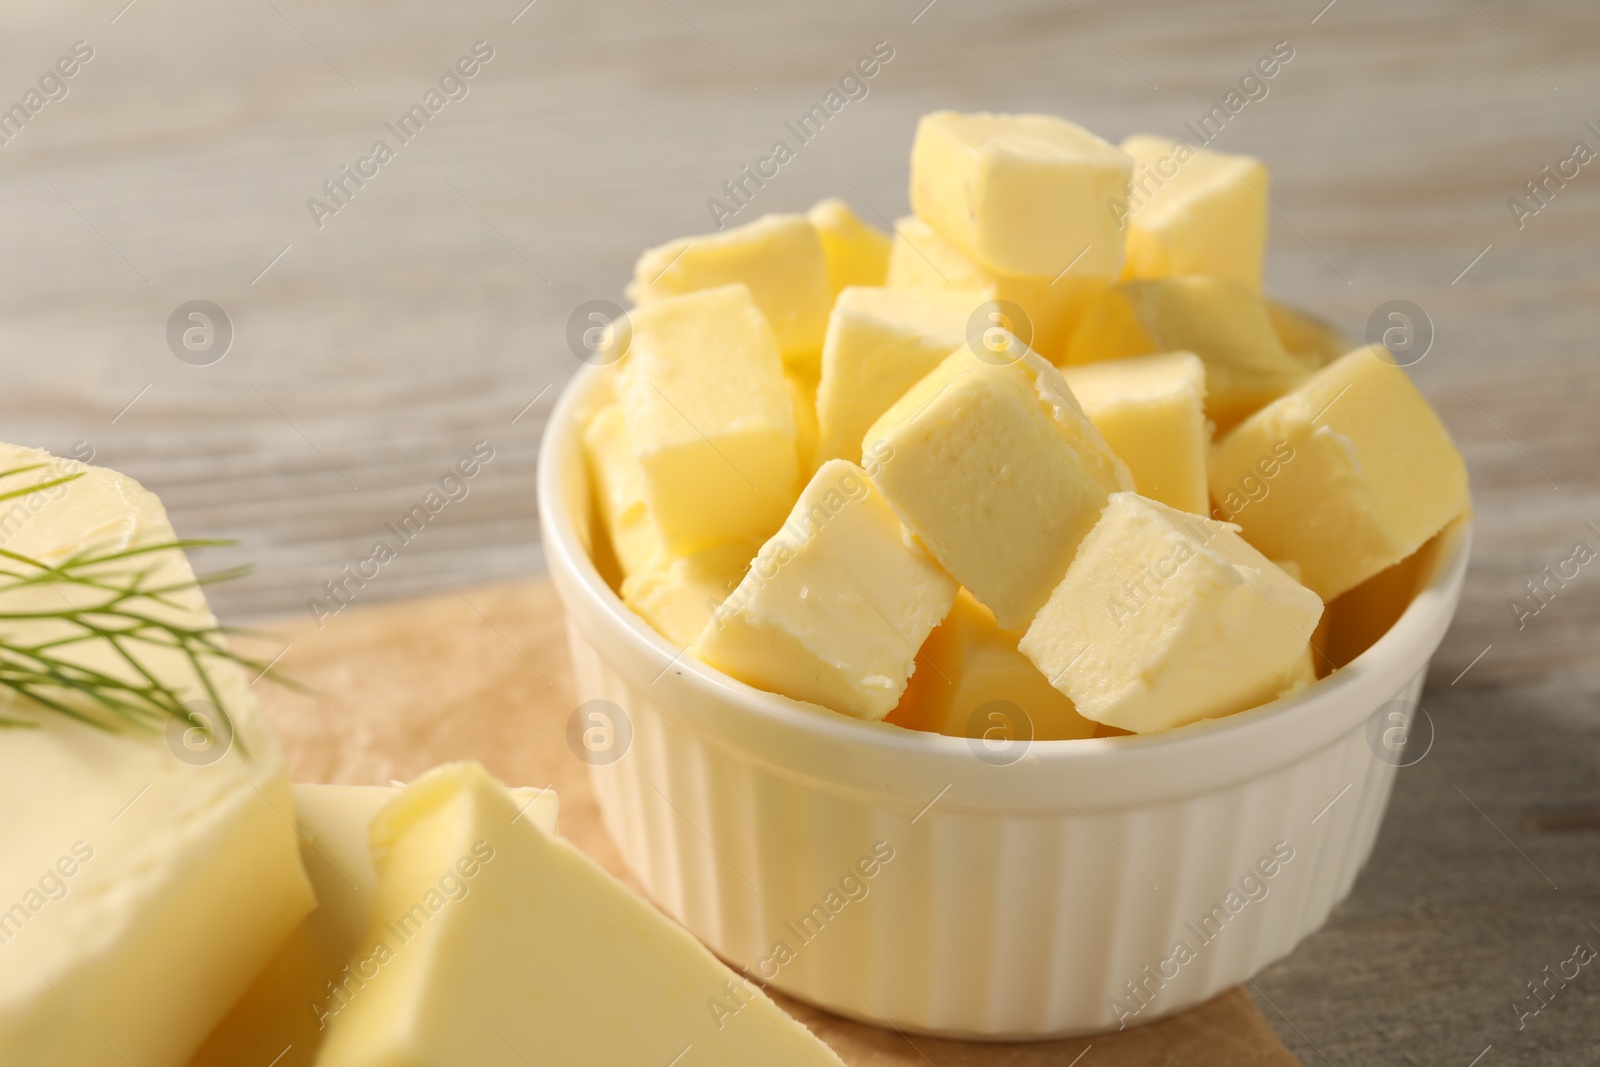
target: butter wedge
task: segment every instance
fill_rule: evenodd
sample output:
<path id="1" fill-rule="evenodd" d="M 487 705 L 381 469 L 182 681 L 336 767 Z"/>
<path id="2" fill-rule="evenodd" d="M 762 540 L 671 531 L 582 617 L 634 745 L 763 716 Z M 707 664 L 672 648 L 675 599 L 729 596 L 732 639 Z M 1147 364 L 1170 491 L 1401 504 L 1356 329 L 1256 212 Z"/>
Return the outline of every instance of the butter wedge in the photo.
<path id="1" fill-rule="evenodd" d="M 1217 278 L 1196 276 L 1121 283 L 1112 287 L 1088 309 L 1070 341 L 1062 363 L 1072 365 L 1171 351 L 1191 351 L 1206 363 L 1207 413 L 1219 430 L 1225 430 L 1295 386 L 1308 375 L 1306 367 L 1288 354 L 1276 335 L 1260 294 L 1240 283 Z"/>
<path id="2" fill-rule="evenodd" d="M 879 721 L 894 709 L 914 668 L 914 658 L 927 635 L 948 612 L 957 587 L 908 536 L 864 471 L 845 460 L 832 460 L 820 467 L 801 495 L 783 528 L 765 544 L 737 589 L 716 612 L 691 651 L 698 659 L 748 684 L 860 718 Z"/>
<path id="3" fill-rule="evenodd" d="M 1019 633 L 998 628 L 994 614 L 961 589 L 948 616 L 931 632 L 920 653 L 921 664 L 895 712 L 885 721 L 904 727 L 955 736 L 982 738 L 999 728 L 1007 739 L 1052 740 L 1094 737 L 1096 724 L 1078 715 L 1069 698 L 1055 688 L 1018 649 Z"/>
<path id="4" fill-rule="evenodd" d="M 805 215 L 815 229 L 822 245 L 826 261 L 830 288 L 835 295 L 849 286 L 879 286 L 885 284 L 890 248 L 889 237 L 861 220 L 842 199 L 832 198 L 819 201 Z"/>
<path id="5" fill-rule="evenodd" d="M 1127 259 L 1123 270 L 1126 278 L 1161 278 L 1186 275 L 1207 275 L 1229 279 L 1259 290 L 1266 242 L 1269 181 L 1268 169 L 1255 157 L 1211 151 L 1161 137 L 1142 135 L 1126 138 L 1119 147 L 1133 159 L 1133 171 L 1126 197 L 1115 202 L 1125 226 Z"/>
<path id="6" fill-rule="evenodd" d="M 835 458 L 861 463 L 863 437 L 877 419 L 914 384 L 937 366 L 951 351 L 965 343 L 974 315 L 988 298 L 983 292 L 948 289 L 853 287 L 841 292 L 832 313 L 822 355 L 822 377 L 818 393 L 819 462 Z"/>
<path id="7" fill-rule="evenodd" d="M 609 404 L 596 411 L 583 431 L 583 440 L 593 483 L 597 489 L 598 509 L 624 577 L 649 567 L 666 550 L 660 532 L 648 505 L 645 473 L 628 440 L 624 415 L 619 404 Z"/>
<path id="8" fill-rule="evenodd" d="M 209 690 L 181 652 L 128 640 L 125 645 L 146 671 L 185 700 L 219 703 L 233 729 L 233 742 L 215 710 L 201 710 L 212 730 L 195 735 L 119 726 L 104 731 L 0 689 L 0 717 L 20 724 L 0 731 L 0 948 L 0 1063 L 84 1067 L 183 1064 L 314 905 L 296 844 L 290 788 L 282 752 L 258 708 L 246 673 L 231 662 L 208 660 Z M 171 543 L 175 534 L 158 499 L 129 477 L 5 444 L 0 453 L 0 493 L 23 492 L 0 506 L 23 511 L 7 525 L 6 551 L 52 566 L 84 551 L 101 555 Z M 138 597 L 123 604 L 125 610 L 198 630 L 216 626 L 182 551 L 164 550 L 129 556 L 96 571 L 122 586 L 146 569 L 145 589 L 171 588 L 164 604 Z M 56 612 L 92 593 L 63 583 L 0 591 L 0 613 Z M 124 661 L 101 640 L 56 647 L 72 663 L 138 682 Z M 58 623 L 11 618 L 0 623 L 8 643 L 38 643 L 67 636 Z M 0 565 L 10 576 L 38 573 L 27 563 L 8 557 Z M 71 474 L 78 479 L 32 495 L 26 487 Z M 91 717 L 101 714 L 72 696 L 56 696 Z"/>
<path id="9" fill-rule="evenodd" d="M 378 881 L 365 942 L 375 948 L 351 967 L 369 976 L 330 1022 L 318 1067 L 525 1067 L 529 1063 L 603 1067 L 627 1064 L 671 1064 L 676 1057 L 707 1065 L 771 1064 L 775 1067 L 840 1067 L 840 1061 L 820 1041 L 673 923 L 561 839 L 517 818 L 519 803 L 478 764 L 454 764 L 427 773 L 381 811 L 371 829 Z M 729 986 L 739 989 L 741 1009 L 717 1016 L 706 1005 L 727 999 Z"/>
<path id="10" fill-rule="evenodd" d="M 912 147 L 910 200 L 914 212 L 963 253 L 992 270 L 1009 274 L 1052 278 L 1068 270 L 1084 276 L 1115 277 L 1123 262 L 1123 240 L 1105 205 L 1120 194 L 1131 175 L 1132 161 L 1120 150 L 1071 122 L 1049 115 L 939 112 L 922 116 Z"/>
<path id="11" fill-rule="evenodd" d="M 1065 351 L 1068 340 L 1086 311 L 1106 290 L 1111 282 L 1106 277 L 1070 275 L 1042 276 L 1012 276 L 989 270 L 946 242 L 926 223 L 912 216 L 897 220 L 887 276 L 888 286 L 910 288 L 939 288 L 984 292 L 989 299 L 1016 306 L 1026 318 L 1025 325 L 1012 323 L 1008 328 L 1047 359 L 1058 360 Z"/>
<path id="12" fill-rule="evenodd" d="M 1192 353 L 1170 353 L 1062 368 L 1062 375 L 1086 415 L 1130 468 L 1138 493 L 1181 510 L 1204 515 L 1209 507 L 1206 464 L 1211 432 L 1204 415 L 1205 365 Z"/>
<path id="13" fill-rule="evenodd" d="M 793 402 L 773 335 L 745 285 L 731 285 L 655 301 L 634 311 L 632 341 L 627 355 L 619 362 L 616 387 L 631 448 L 642 467 L 648 503 L 669 550 L 680 555 L 748 537 L 765 537 L 780 524 L 798 489 L 798 463 Z"/>
<path id="14" fill-rule="evenodd" d="M 1357 348 L 1315 374 L 1294 391 L 1251 417 L 1218 443 L 1211 454 L 1210 473 L 1213 497 L 1226 502 L 1240 485 L 1260 486 L 1262 490 L 1244 498 L 1230 515 L 1248 541 L 1267 554 L 1300 564 L 1306 585 L 1328 601 L 1406 558 L 1470 505 L 1466 468 L 1443 423 L 1403 370 L 1392 363 L 1381 347 Z"/>
<path id="15" fill-rule="evenodd" d="M 1023 631 L 1065 573 L 1081 539 L 1094 524 L 1110 493 L 1134 488 L 1129 470 L 1083 413 L 1057 370 L 1034 353 L 1018 345 L 1005 354 L 959 348 L 912 388 L 869 430 L 864 451 L 877 459 L 871 477 L 908 528 L 949 573 L 995 614 L 1002 628 Z"/>
<path id="16" fill-rule="evenodd" d="M 748 224 L 712 234 L 679 239 L 646 251 L 638 260 L 628 296 L 642 306 L 662 298 L 736 283 L 745 285 L 770 324 L 785 360 L 815 372 L 833 294 L 827 257 L 817 230 L 803 215 L 766 215 Z"/>
<path id="17" fill-rule="evenodd" d="M 1018 647 L 1088 719 L 1138 733 L 1152 732 L 1229 714 L 1265 703 L 1290 686 L 1323 609 L 1321 600 L 1244 541 L 1230 525 L 1178 511 L 1128 492 L 1114 495 L 1063 579 L 1022 639 Z"/>

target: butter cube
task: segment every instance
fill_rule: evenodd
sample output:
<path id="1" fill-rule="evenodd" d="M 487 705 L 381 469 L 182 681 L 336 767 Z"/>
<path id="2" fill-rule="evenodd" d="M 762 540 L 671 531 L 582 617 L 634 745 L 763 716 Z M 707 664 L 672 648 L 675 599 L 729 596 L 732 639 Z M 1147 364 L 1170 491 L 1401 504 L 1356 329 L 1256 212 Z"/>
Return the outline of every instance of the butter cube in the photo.
<path id="1" fill-rule="evenodd" d="M 437 767 L 407 788 L 376 817 L 371 830 L 378 882 L 364 944 L 350 965 L 364 982 L 330 1022 L 317 1067 L 385 1067 L 423 1063 L 435 1067 L 484 1067 L 530 1063 L 574 1065 L 669 1064 L 689 1047 L 695 1064 L 842 1067 L 837 1057 L 747 980 L 732 972 L 691 936 L 564 841 L 518 817 L 521 805 L 477 763 Z M 710 1003 L 724 1004 L 725 1015 L 707 1009 Z"/>
<path id="2" fill-rule="evenodd" d="M 836 295 L 848 286 L 879 286 L 885 284 L 890 248 L 889 237 L 860 220 L 845 201 L 834 197 L 817 202 L 805 215 L 815 229 L 823 247 L 831 292 Z"/>
<path id="3" fill-rule="evenodd" d="M 816 472 L 781 530 L 764 545 L 740 585 L 714 615 L 692 650 L 698 659 L 750 685 L 869 720 L 880 720 L 895 708 L 913 670 L 915 655 L 930 631 L 945 616 L 955 596 L 956 584 L 908 537 L 884 499 L 861 469 L 844 460 L 829 460 Z"/>
<path id="4" fill-rule="evenodd" d="M 630 576 L 623 581 L 621 592 L 624 603 L 643 618 L 667 640 L 681 647 L 694 644 L 714 613 L 741 581 L 760 547 L 760 542 L 747 540 L 710 548 L 686 557 L 668 557 L 656 566 Z"/>
<path id="5" fill-rule="evenodd" d="M 284 756 L 256 703 L 248 674 L 232 661 L 204 660 L 205 680 L 182 652 L 167 645 L 123 639 L 141 674 L 105 642 L 79 638 L 50 651 L 78 667 L 138 683 L 142 676 L 158 680 L 186 703 L 208 700 L 209 743 L 158 723 L 148 732 L 109 721 L 87 700 L 62 691 L 49 697 L 109 726 L 102 730 L 5 688 L 0 694 L 0 763 L 0 1013 L 0 1060 L 7 1064 L 115 1067 L 184 1063 L 315 904 L 291 824 L 293 807 Z M 144 569 L 143 588 L 166 591 L 160 600 L 134 596 L 120 610 L 198 631 L 217 626 L 182 551 L 155 549 L 176 537 L 159 500 L 129 477 L 11 445 L 0 445 L 0 494 L 20 493 L 3 504 L 24 513 L 7 524 L 6 588 L 0 592 L 0 627 L 9 643 L 41 644 L 74 636 L 65 623 L 21 616 L 102 602 L 74 583 L 18 585 L 18 578 L 40 573 L 22 558 L 55 567 L 80 554 L 134 553 L 92 571 L 123 587 Z M 77 480 L 30 494 L 27 487 L 75 474 Z"/>
<path id="6" fill-rule="evenodd" d="M 914 217 L 898 219 L 890 256 L 887 283 L 890 287 L 937 288 L 984 292 L 988 299 L 1016 305 L 1026 318 L 1026 325 L 1001 323 L 1047 359 L 1058 359 L 1065 350 L 1067 342 L 1088 308 L 1103 294 L 1110 284 L 1107 278 L 1068 275 L 1056 277 L 1011 276 L 988 270 L 944 240 L 926 223 Z"/>
<path id="7" fill-rule="evenodd" d="M 907 728 L 965 737 L 1003 736 L 1007 739 L 1054 740 L 1093 737 L 1097 725 L 1078 715 L 1069 698 L 1051 686 L 1046 678 L 1018 649 L 1019 633 L 1000 629 L 992 613 L 963 589 L 959 592 L 948 616 L 929 636 L 920 653 L 922 665 L 913 676 L 902 701 L 886 721 Z"/>
<path id="8" fill-rule="evenodd" d="M 1020 345 L 1002 358 L 986 351 L 982 356 L 962 346 L 913 387 L 870 429 L 864 451 L 874 457 L 873 479 L 904 523 L 949 573 L 994 612 L 1002 628 L 1024 630 L 1068 568 L 1080 540 L 1094 524 L 1110 493 L 1134 487 L 1129 471 L 1078 406 L 1056 369 Z"/>
<path id="9" fill-rule="evenodd" d="M 1206 464 L 1211 434 L 1204 415 L 1205 372 L 1203 363 L 1192 352 L 1140 357 L 1062 368 L 1062 375 L 1085 413 L 1131 470 L 1138 493 L 1183 511 L 1204 515 L 1209 507 Z"/>
<path id="10" fill-rule="evenodd" d="M 966 255 L 997 272 L 1053 278 L 1070 268 L 1083 276 L 1115 277 L 1123 262 L 1124 243 L 1106 203 L 1120 196 L 1131 175 L 1132 159 L 1115 147 L 1071 122 L 1048 115 L 963 114 L 942 110 L 924 116 L 919 122 L 912 150 L 910 200 L 914 212 Z"/>
<path id="11" fill-rule="evenodd" d="M 1313 315 L 1268 299 L 1266 305 L 1273 330 L 1287 351 L 1309 371 L 1320 369 L 1355 347 L 1337 327 Z"/>
<path id="12" fill-rule="evenodd" d="M 651 565 L 665 550 L 660 531 L 649 509 L 645 473 L 628 440 L 625 419 L 621 407 L 614 403 L 598 409 L 584 428 L 583 439 L 592 481 L 595 487 L 600 515 L 623 575 L 633 574 Z"/>
<path id="13" fill-rule="evenodd" d="M 284 1050 L 272 1067 L 314 1067 L 327 1024 L 363 989 L 366 981 L 346 968 L 359 949 L 369 921 L 377 877 L 369 840 L 369 828 L 380 811 L 403 791 L 400 786 L 296 785 L 293 791 L 302 854 L 317 900 L 317 908 L 298 928 L 189 1063 L 187 1067 L 236 1067 L 253 1062 L 266 1050 Z M 550 835 L 556 832 L 558 799 L 551 789 L 512 789 L 524 819 Z"/>
<path id="14" fill-rule="evenodd" d="M 1305 585 L 1328 601 L 1407 557 L 1470 505 L 1466 468 L 1445 427 L 1405 373 L 1377 346 L 1352 350 L 1240 425 L 1213 449 L 1210 465 L 1211 492 L 1252 544 L 1273 557 L 1292 560 L 1302 567 Z M 1265 490 L 1234 501 L 1241 485 L 1259 485 Z"/>
<path id="15" fill-rule="evenodd" d="M 822 377 L 818 392 L 819 462 L 836 457 L 861 462 L 863 436 L 876 420 L 914 384 L 937 366 L 953 349 L 968 343 L 968 328 L 974 314 L 988 298 L 981 292 L 956 290 L 851 287 L 841 292 L 832 313 L 822 355 Z"/>
<path id="16" fill-rule="evenodd" d="M 1291 389 L 1307 375 L 1306 367 L 1289 355 L 1277 337 L 1260 294 L 1239 283 L 1211 277 L 1195 276 L 1123 283 L 1112 287 L 1087 311 L 1069 343 L 1063 363 L 1072 365 L 1171 351 L 1191 351 L 1206 363 L 1207 414 L 1221 431 L 1231 427 L 1252 412 Z"/>
<path id="17" fill-rule="evenodd" d="M 1134 160 L 1131 184 L 1125 199 L 1119 198 L 1116 208 L 1125 221 L 1127 259 L 1123 277 L 1148 279 L 1187 275 L 1208 275 L 1229 279 L 1259 290 L 1266 242 L 1269 181 L 1268 169 L 1256 158 L 1201 149 L 1163 137 L 1140 135 L 1125 139 L 1119 147 Z"/>
<path id="18" fill-rule="evenodd" d="M 643 470 L 649 507 L 671 552 L 683 554 L 746 537 L 765 537 L 780 524 L 796 492 L 799 477 L 793 404 L 773 335 L 744 285 L 732 285 L 659 300 L 635 310 L 630 350 L 618 364 L 617 388 L 629 442 Z"/>
<path id="19" fill-rule="evenodd" d="M 1319 663 L 1332 667 L 1325 654 L 1329 646 L 1330 625 L 1333 612 L 1332 605 L 1325 605 L 1325 609 L 1310 638 L 1308 646 L 1291 671 L 1289 686 L 1279 696 L 1288 695 L 1301 690 L 1316 682 L 1320 678 Z M 1298 564 L 1287 560 L 1273 560 L 1274 564 L 1296 582 L 1301 582 L 1302 572 Z"/>
<path id="20" fill-rule="evenodd" d="M 1288 687 L 1322 611 L 1321 601 L 1242 539 L 1231 525 L 1177 511 L 1131 493 L 1115 493 L 1066 574 L 1020 642 L 1019 648 L 1088 719 L 1141 734 L 1238 712 L 1268 701 Z"/>
<path id="21" fill-rule="evenodd" d="M 638 260 L 628 296 L 642 306 L 661 298 L 739 283 L 747 287 L 755 303 L 770 324 L 785 361 L 809 368 L 814 375 L 833 297 L 826 254 L 818 232 L 804 215 L 766 215 L 748 224 L 712 234 L 679 239 L 646 251 Z"/>

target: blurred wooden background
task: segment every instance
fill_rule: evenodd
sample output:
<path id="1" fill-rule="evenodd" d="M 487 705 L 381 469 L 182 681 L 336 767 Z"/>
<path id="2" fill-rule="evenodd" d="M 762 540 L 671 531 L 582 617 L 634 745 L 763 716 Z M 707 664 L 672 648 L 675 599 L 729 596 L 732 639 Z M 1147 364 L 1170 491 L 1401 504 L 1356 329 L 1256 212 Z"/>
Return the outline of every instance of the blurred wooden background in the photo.
<path id="1" fill-rule="evenodd" d="M 1375 862 L 1329 930 L 1256 982 L 1265 1012 L 1304 1062 L 1443 1062 L 1562 1062 L 1596 1058 L 1600 976 L 1584 973 L 1519 1031 L 1512 1003 L 1579 939 L 1600 946 L 1600 786 L 1596 786 L 1600 565 L 1588 566 L 1521 629 L 1509 603 L 1582 540 L 1600 550 L 1596 343 L 1600 330 L 1600 162 L 1588 164 L 1519 229 L 1506 203 L 1583 141 L 1600 151 L 1600 8 L 1581 2 L 1307 0 L 821 3 L 765 6 L 704 0 L 387 2 L 103 0 L 9 4 L 0 20 L 0 106 L 19 101 L 79 40 L 94 56 L 0 151 L 0 436 L 126 469 L 164 496 L 182 533 L 240 539 L 214 562 L 255 561 L 256 575 L 216 594 L 230 620 L 297 614 L 478 440 L 496 450 L 485 472 L 359 596 L 369 602 L 539 572 L 533 464 L 546 411 L 577 364 L 564 339 L 567 316 L 585 299 L 617 298 L 639 249 L 710 225 L 705 202 L 882 39 L 895 57 L 738 219 L 844 194 L 870 220 L 905 212 L 906 158 L 916 115 L 933 108 L 1058 111 L 1114 139 L 1136 131 L 1174 133 L 1215 104 L 1276 41 L 1289 41 L 1295 57 L 1227 127 L 1215 147 L 1262 155 L 1274 170 L 1269 290 L 1360 335 L 1378 304 L 1408 298 L 1429 313 L 1437 340 L 1414 372 L 1467 453 L 1479 510 L 1476 553 L 1461 613 L 1434 666 L 1428 706 L 1438 730 L 1434 753 L 1404 775 Z M 194 298 L 220 304 L 236 332 L 227 356 L 209 367 L 180 362 L 165 340 L 168 316 Z M 413 142 L 399 147 L 385 129 L 481 39 L 494 56 Z M 382 137 L 398 154 L 319 230 L 305 202 Z"/>

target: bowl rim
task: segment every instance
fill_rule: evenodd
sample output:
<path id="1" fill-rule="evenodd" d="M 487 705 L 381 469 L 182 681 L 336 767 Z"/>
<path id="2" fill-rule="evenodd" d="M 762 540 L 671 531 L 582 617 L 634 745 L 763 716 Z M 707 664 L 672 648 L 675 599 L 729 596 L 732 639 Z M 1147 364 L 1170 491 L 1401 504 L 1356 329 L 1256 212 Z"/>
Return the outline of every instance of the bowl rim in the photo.
<path id="1" fill-rule="evenodd" d="M 665 639 L 623 603 L 596 569 L 567 505 L 566 477 L 587 470 L 578 421 L 605 381 L 606 366 L 583 367 L 564 388 L 545 427 L 539 453 L 536 490 L 547 565 L 572 623 L 581 617 L 604 620 L 609 636 L 622 639 L 606 658 L 626 676 L 641 677 L 642 671 L 623 668 L 654 663 L 686 700 L 674 700 L 673 713 L 738 748 L 750 749 L 752 732 L 776 728 L 795 740 L 821 741 L 837 756 L 842 747 L 862 756 L 923 762 L 928 783 L 975 763 L 969 739 L 866 721 L 747 685 L 703 663 Z M 1158 793 L 1189 796 L 1197 776 L 1219 786 L 1262 774 L 1331 743 L 1396 698 L 1405 684 L 1425 669 L 1453 616 L 1470 555 L 1471 512 L 1447 526 L 1429 579 L 1389 630 L 1353 661 L 1303 690 L 1245 711 L 1147 735 L 1030 741 L 1023 760 L 1002 769 L 1023 777 L 1025 766 L 1041 773 L 1095 769 L 1114 772 L 1118 765 L 1149 783 L 1151 771 L 1208 765 L 1211 773 L 1187 774 Z M 765 759 L 777 772 L 805 775 L 807 770 L 780 757 Z M 733 727 L 718 706 L 737 705 L 751 720 Z M 1228 758 L 1241 752 L 1253 754 L 1246 760 Z M 861 774 L 840 772 L 857 781 Z"/>

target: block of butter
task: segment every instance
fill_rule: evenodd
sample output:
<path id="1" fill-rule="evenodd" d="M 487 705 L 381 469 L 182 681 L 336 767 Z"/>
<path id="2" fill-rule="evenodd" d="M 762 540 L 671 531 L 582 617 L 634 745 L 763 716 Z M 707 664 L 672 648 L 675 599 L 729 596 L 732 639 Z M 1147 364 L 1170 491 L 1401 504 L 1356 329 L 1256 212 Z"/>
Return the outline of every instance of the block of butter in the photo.
<path id="1" fill-rule="evenodd" d="M 628 296 L 642 306 L 664 297 L 737 283 L 745 285 L 771 326 L 785 361 L 808 367 L 814 375 L 833 295 L 826 254 L 817 230 L 804 215 L 766 215 L 748 224 L 711 234 L 679 239 L 646 251 L 637 262 Z"/>
<path id="2" fill-rule="evenodd" d="M 864 451 L 876 460 L 871 476 L 902 521 L 949 573 L 995 614 L 1001 627 L 1023 631 L 1065 573 L 1081 539 L 1094 524 L 1110 493 L 1134 488 L 1131 473 L 1077 405 L 1059 372 L 1036 354 L 1016 344 L 1005 352 L 960 347 L 895 403 L 869 431 Z"/>
<path id="3" fill-rule="evenodd" d="M 1133 172 L 1127 196 L 1116 201 L 1126 232 L 1125 278 L 1158 278 L 1187 275 L 1212 275 L 1260 289 L 1267 230 L 1269 175 L 1266 166 L 1253 157 L 1206 150 L 1159 136 L 1141 135 L 1126 138 L 1119 147 L 1133 159 Z"/>
<path id="4" fill-rule="evenodd" d="M 1470 506 L 1466 468 L 1444 425 L 1407 376 L 1380 347 L 1357 348 L 1315 374 L 1295 390 L 1249 418 L 1213 448 L 1210 465 L 1212 496 L 1220 502 L 1238 501 L 1228 514 L 1252 544 L 1271 556 L 1300 564 L 1306 585 L 1328 601 L 1405 558 Z M 1240 495 L 1241 485 L 1258 490 Z"/>
<path id="5" fill-rule="evenodd" d="M 597 506 L 615 556 L 624 576 L 644 570 L 666 552 L 660 531 L 648 506 L 645 474 L 628 441 L 625 419 L 620 406 L 613 402 L 597 410 L 584 428 L 583 439 L 592 482 L 596 488 Z"/>
<path id="6" fill-rule="evenodd" d="M 625 604 L 647 621 L 659 633 L 679 648 L 694 644 L 714 613 L 743 579 L 761 545 L 759 541 L 747 539 L 706 549 L 687 556 L 665 557 L 655 566 L 628 576 L 622 583 L 621 594 Z"/>
<path id="7" fill-rule="evenodd" d="M 885 284 L 891 242 L 888 236 L 860 220 L 843 199 L 830 198 L 818 202 L 805 215 L 815 229 L 821 242 L 826 260 L 830 289 L 835 295 L 848 286 L 880 286 Z"/>
<path id="8" fill-rule="evenodd" d="M 1286 351 L 1274 331 L 1261 294 L 1240 283 L 1212 277 L 1192 276 L 1122 283 L 1111 287 L 1088 309 L 1069 343 L 1062 363 L 1072 365 L 1171 351 L 1191 351 L 1206 363 L 1207 413 L 1219 430 L 1226 430 L 1254 411 L 1287 392 L 1307 376 L 1307 368 Z"/>
<path id="9" fill-rule="evenodd" d="M 626 436 L 642 468 L 649 507 L 671 552 L 682 555 L 745 537 L 765 537 L 780 524 L 799 487 L 794 408 L 773 334 L 744 285 L 730 285 L 654 301 L 633 312 L 631 347 L 617 366 L 616 390 L 626 425 Z"/>
<path id="10" fill-rule="evenodd" d="M 374 950 L 351 965 L 365 977 L 329 1025 L 318 1067 L 382 1067 L 419 1063 L 435 1067 L 524 1067 L 529 1063 L 598 1067 L 639 1064 L 772 1065 L 776 1067 L 840 1067 L 839 1058 L 750 983 L 727 968 L 697 941 L 562 840 L 517 817 L 520 804 L 477 763 L 436 767 L 381 810 L 371 829 L 378 881 L 365 940 Z M 731 989 L 739 1009 L 719 1015 L 707 1010 L 708 1000 L 727 1001 Z"/>
<path id="11" fill-rule="evenodd" d="M 842 459 L 822 465 L 801 495 L 783 528 L 763 546 L 740 585 L 716 612 L 691 651 L 698 659 L 748 684 L 868 720 L 880 720 L 895 708 L 914 668 L 915 655 L 930 631 L 947 614 L 957 586 L 908 535 L 862 469 Z"/>
<path id="12" fill-rule="evenodd" d="M 961 589 L 947 618 L 931 632 L 920 653 L 921 663 L 899 705 L 886 721 L 895 725 L 949 735 L 983 738 L 999 728 L 1005 739 L 1051 740 L 1094 737 L 1096 724 L 1079 715 L 1067 696 L 1055 688 L 1018 648 L 1019 633 L 998 628 L 994 614 Z"/>
<path id="13" fill-rule="evenodd" d="M 210 730 L 98 728 L 0 689 L 0 718 L 26 725 L 0 729 L 0 976 L 0 1063 L 84 1067 L 183 1064 L 314 905 L 297 847 L 289 782 L 281 750 L 258 709 L 248 675 L 231 661 L 203 660 L 210 690 L 181 651 L 127 639 L 124 645 L 146 671 L 200 713 Z M 171 544 L 175 534 L 158 499 L 128 477 L 6 444 L 0 450 L 0 492 L 8 493 L 63 476 L 79 477 L 54 489 L 12 497 L 6 551 L 52 567 L 86 551 L 98 555 Z M 216 624 L 182 552 L 166 549 L 123 558 L 95 572 L 124 587 L 138 570 L 148 570 L 144 588 L 171 587 L 164 604 L 136 596 L 121 607 L 175 625 L 209 631 Z M 0 583 L 0 612 L 52 612 L 100 601 L 99 595 L 68 583 L 17 588 L 9 578 Z M 80 641 L 54 650 L 76 666 L 138 683 L 126 662 L 102 640 Z M 68 637 L 64 623 L 10 618 L 0 624 L 8 644 L 35 644 Z M 104 714 L 63 691 L 57 701 L 95 719 Z M 14 577 L 38 573 L 30 564 L 9 557 L 2 568 Z"/>
<path id="14" fill-rule="evenodd" d="M 1073 123 L 1054 116 L 1030 114 L 1011 115 L 938 111 L 921 117 L 912 148 L 910 198 L 913 212 L 969 257 L 998 272 L 1052 278 L 1066 271 L 1086 276 L 1115 277 L 1123 264 L 1123 235 L 1105 205 L 1122 194 L 1131 174 L 1132 160 L 1119 149 Z"/>
<path id="15" fill-rule="evenodd" d="M 1131 469 L 1138 493 L 1195 515 L 1206 514 L 1209 506 L 1206 463 L 1212 435 L 1204 414 L 1205 374 L 1204 364 L 1192 353 L 1183 352 L 1131 358 L 1062 368 L 1062 375 L 1087 416 Z"/>
<path id="16" fill-rule="evenodd" d="M 1130 493 L 1115 493 L 1064 577 L 1021 640 L 1019 647 L 1087 719 L 1139 733 L 1148 733 L 1240 711 L 1270 701 L 1290 685 L 1323 609 L 1322 602 L 1239 536 L 1231 525 L 1178 511 Z"/>
<path id="17" fill-rule="evenodd" d="M 831 316 L 822 356 L 822 376 L 817 397 L 818 461 L 839 458 L 861 463 L 863 437 L 877 419 L 916 382 L 935 368 L 952 350 L 966 343 L 969 326 L 987 297 L 982 291 L 877 287 L 851 287 L 840 293 Z"/>
<path id="18" fill-rule="evenodd" d="M 313 1067 L 328 1025 L 360 992 L 367 978 L 351 965 L 371 957 L 374 946 L 360 944 L 368 926 L 377 879 L 369 841 L 371 824 L 383 807 L 400 794 L 402 786 L 298 785 L 294 786 L 294 801 L 303 859 L 317 898 L 317 907 L 296 930 L 190 1062 L 188 1067 L 239 1067 L 276 1053 L 281 1056 L 271 1067 Z M 559 799 L 551 789 L 512 789 L 522 818 L 549 834 L 555 834 Z"/>
<path id="19" fill-rule="evenodd" d="M 1047 276 L 1020 276 L 1004 274 L 987 269 L 940 237 L 928 224 L 913 216 L 897 220 L 890 256 L 887 279 L 888 286 L 910 288 L 941 288 L 985 292 L 989 299 L 1016 306 L 1026 318 L 1025 323 L 1010 323 L 1008 328 L 1047 359 L 1059 359 L 1083 314 L 1107 289 L 1111 281 L 1106 277 L 1073 275 Z"/>

